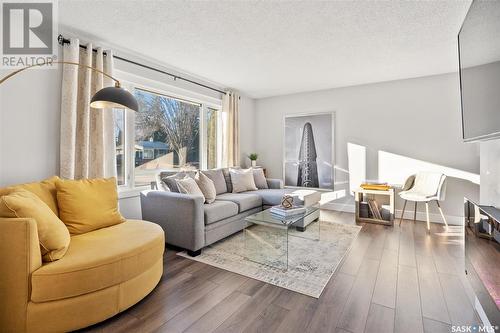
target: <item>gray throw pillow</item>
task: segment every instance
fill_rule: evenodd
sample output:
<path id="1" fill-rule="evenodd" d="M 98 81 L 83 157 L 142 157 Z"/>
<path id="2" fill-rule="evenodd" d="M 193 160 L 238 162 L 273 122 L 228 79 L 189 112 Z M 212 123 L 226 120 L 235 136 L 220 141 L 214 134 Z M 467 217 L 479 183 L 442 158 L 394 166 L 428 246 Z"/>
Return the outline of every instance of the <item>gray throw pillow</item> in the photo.
<path id="1" fill-rule="evenodd" d="M 267 181 L 265 177 L 264 172 L 262 168 L 253 168 L 253 175 L 255 184 L 258 189 L 268 189 L 268 186 Z"/>
<path id="2" fill-rule="evenodd" d="M 214 184 L 216 190 L 216 194 L 222 194 L 228 192 L 227 186 L 226 183 L 222 169 L 213 169 L 209 170 L 203 171 L 201 172 L 210 179 Z"/>
<path id="3" fill-rule="evenodd" d="M 205 198 L 205 203 L 209 204 L 215 201 L 216 195 L 217 195 L 215 186 L 213 181 L 207 176 L 201 172 L 198 172 L 195 178 L 195 180 L 198 186 L 203 194 Z"/>
<path id="4" fill-rule="evenodd" d="M 186 194 L 195 195 L 203 197 L 203 201 L 205 201 L 205 199 L 203 193 L 199 187 L 194 179 L 188 176 L 184 177 L 186 178 L 176 180 L 178 188 L 180 193 Z"/>
<path id="5" fill-rule="evenodd" d="M 180 191 L 176 182 L 178 179 L 182 179 L 186 177 L 194 178 L 195 172 L 186 172 L 182 171 L 173 175 L 165 177 L 162 178 L 163 181 L 168 187 L 172 192 L 176 192 L 179 193 Z"/>
<path id="6" fill-rule="evenodd" d="M 170 191 L 170 189 L 166 183 L 161 179 L 161 175 L 162 174 L 158 173 L 155 178 L 156 178 L 156 186 L 158 190 L 166 191 Z"/>
<path id="7" fill-rule="evenodd" d="M 231 176 L 232 188 L 232 193 L 238 193 L 248 191 L 253 191 L 258 189 L 255 185 L 253 174 L 253 170 L 250 168 L 248 169 L 230 169 L 229 171 Z"/>

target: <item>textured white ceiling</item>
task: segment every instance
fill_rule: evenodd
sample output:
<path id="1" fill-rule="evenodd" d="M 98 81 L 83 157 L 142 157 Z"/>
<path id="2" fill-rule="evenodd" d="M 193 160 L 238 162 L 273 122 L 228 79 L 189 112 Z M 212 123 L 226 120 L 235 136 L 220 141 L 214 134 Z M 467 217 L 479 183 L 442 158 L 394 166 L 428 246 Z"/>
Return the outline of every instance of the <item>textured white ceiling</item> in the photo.
<path id="1" fill-rule="evenodd" d="M 60 23 L 62 28 L 81 32 L 118 47 L 143 54 L 151 59 L 241 91 L 256 98 L 413 77 L 456 71 L 458 66 L 456 36 L 471 1 L 448 0 L 444 1 L 209 1 L 127 1 L 65 0 L 59 2 Z"/>

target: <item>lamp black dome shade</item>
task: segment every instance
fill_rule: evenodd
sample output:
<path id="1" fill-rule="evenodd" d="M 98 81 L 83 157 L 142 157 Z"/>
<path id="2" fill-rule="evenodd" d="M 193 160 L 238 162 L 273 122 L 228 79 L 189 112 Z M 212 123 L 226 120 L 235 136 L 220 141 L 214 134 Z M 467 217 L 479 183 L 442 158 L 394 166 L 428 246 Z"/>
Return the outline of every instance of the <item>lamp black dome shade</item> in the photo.
<path id="1" fill-rule="evenodd" d="M 131 93 L 124 89 L 120 87 L 116 87 L 107 87 L 100 90 L 92 97 L 91 101 L 90 106 L 94 108 L 128 108 L 138 112 L 138 103 L 135 97 Z"/>

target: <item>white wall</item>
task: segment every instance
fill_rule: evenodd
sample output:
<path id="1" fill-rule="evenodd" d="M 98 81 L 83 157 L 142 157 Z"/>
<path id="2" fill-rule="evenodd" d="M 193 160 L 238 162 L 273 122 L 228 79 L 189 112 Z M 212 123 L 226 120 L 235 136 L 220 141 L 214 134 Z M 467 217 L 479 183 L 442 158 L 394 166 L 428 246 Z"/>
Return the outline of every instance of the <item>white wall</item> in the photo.
<path id="1" fill-rule="evenodd" d="M 240 163 L 241 166 L 249 166 L 250 162 L 247 156 L 251 153 L 255 152 L 255 100 L 246 96 L 242 96 L 240 102 L 240 122 L 239 126 L 240 130 L 240 156 L 241 154 Z"/>
<path id="2" fill-rule="evenodd" d="M 19 74 L 0 85 L 0 186 L 39 180 L 58 173 L 59 161 L 60 106 L 61 71 L 57 69 L 34 69 Z M 4 75 L 11 71 L 1 71 L 0 76 Z"/>
<path id="3" fill-rule="evenodd" d="M 379 179 L 379 169 L 379 155 L 382 151 L 394 154 L 403 160 L 417 163 L 405 163 L 411 165 L 424 163 L 456 169 L 456 174 L 475 175 L 479 174 L 479 153 L 477 144 L 463 144 L 461 137 L 461 123 L 458 73 L 435 76 L 296 94 L 257 100 L 255 104 L 256 114 L 255 130 L 256 136 L 256 151 L 261 155 L 261 164 L 266 167 L 271 177 L 282 178 L 282 157 L 283 119 L 284 115 L 335 111 L 335 141 L 336 189 L 348 189 L 349 174 L 342 170 L 348 170 L 347 144 L 352 143 L 366 147 L 366 178 L 371 179 Z M 449 181 L 446 201 L 443 206 L 444 211 L 454 222 L 459 223 L 463 212 L 463 195 L 477 200 L 479 193 L 479 187 L 468 180 L 453 178 Z M 338 208 L 344 205 L 347 210 L 352 209 L 352 195 L 336 200 Z M 431 213 L 437 213 L 436 207 L 432 207 Z M 403 206 L 399 200 L 396 207 Z M 439 215 L 432 215 L 434 220 Z"/>

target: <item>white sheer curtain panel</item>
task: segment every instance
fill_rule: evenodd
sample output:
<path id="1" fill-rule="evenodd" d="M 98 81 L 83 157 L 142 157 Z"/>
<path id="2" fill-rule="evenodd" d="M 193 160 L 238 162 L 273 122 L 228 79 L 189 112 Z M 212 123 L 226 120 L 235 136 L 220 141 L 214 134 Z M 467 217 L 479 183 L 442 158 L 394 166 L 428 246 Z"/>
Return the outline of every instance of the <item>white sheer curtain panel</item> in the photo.
<path id="1" fill-rule="evenodd" d="M 95 109 L 90 107 L 91 96 L 104 87 L 113 85 L 112 80 L 93 70 L 72 65 L 66 64 L 63 67 L 61 105 L 60 169 L 60 176 L 69 179 L 108 177 L 116 176 L 115 140 L 114 133 L 114 112 L 110 109 Z M 94 53 L 92 44 L 86 44 L 87 49 L 79 48 L 79 39 L 71 39 L 70 43 L 63 46 L 63 61 L 75 62 L 93 67 L 113 76 L 113 52 L 106 50 L 106 56 L 100 47 Z"/>
<path id="2" fill-rule="evenodd" d="M 228 91 L 223 97 L 222 117 L 223 127 L 223 147 L 222 164 L 226 167 L 239 166 L 240 162 L 239 116 L 239 109 L 240 97 L 238 93 Z"/>

